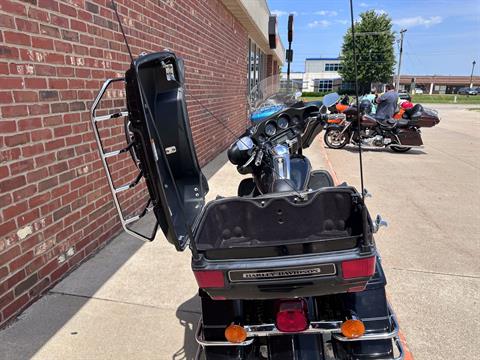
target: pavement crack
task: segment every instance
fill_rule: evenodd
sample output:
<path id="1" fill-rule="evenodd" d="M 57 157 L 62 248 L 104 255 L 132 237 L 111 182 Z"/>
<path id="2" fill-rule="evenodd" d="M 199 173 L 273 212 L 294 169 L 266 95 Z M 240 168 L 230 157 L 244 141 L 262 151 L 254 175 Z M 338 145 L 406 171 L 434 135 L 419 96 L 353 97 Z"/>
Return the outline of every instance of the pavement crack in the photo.
<path id="1" fill-rule="evenodd" d="M 73 297 L 96 300 L 120 304 L 137 306 L 161 310 L 172 309 L 172 307 L 168 306 L 158 306 L 132 302 L 127 301 L 123 301 L 91 296 L 86 295 L 74 294 L 64 292 L 54 291 L 49 291 L 48 294 L 53 294 Z M 197 310 L 180 309 L 176 309 L 176 311 L 187 313 L 198 314 L 200 315 L 200 310 L 196 311 Z"/>
<path id="2" fill-rule="evenodd" d="M 429 274 L 440 275 L 451 276 L 456 277 L 467 278 L 480 279 L 480 275 L 469 275 L 452 273 L 444 272 L 440 272 L 424 270 L 412 269 L 404 268 L 392 267 L 389 269 L 396 270 L 412 272 Z"/>

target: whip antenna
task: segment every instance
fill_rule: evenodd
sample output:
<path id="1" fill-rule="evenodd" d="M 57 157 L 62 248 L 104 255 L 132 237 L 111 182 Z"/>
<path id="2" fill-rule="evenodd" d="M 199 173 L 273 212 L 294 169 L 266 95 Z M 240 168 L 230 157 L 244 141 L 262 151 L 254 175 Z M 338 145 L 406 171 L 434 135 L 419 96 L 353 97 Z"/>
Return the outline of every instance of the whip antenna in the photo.
<path id="1" fill-rule="evenodd" d="M 359 162 L 360 170 L 361 192 L 363 200 L 365 195 L 364 185 L 363 172 L 362 149 L 361 142 L 362 142 L 360 133 L 361 127 L 361 122 L 359 108 L 359 95 L 358 84 L 357 61 L 356 51 L 355 34 L 355 30 L 353 10 L 353 0 L 350 0 L 351 26 L 352 37 L 353 51 L 354 63 L 355 85 L 356 107 L 357 116 L 358 138 Z"/>
<path id="2" fill-rule="evenodd" d="M 116 15 L 119 26 L 122 34 L 130 57 L 132 62 L 134 61 L 134 59 L 125 34 L 120 18 L 115 1 L 116 0 L 112 0 L 111 3 L 112 3 L 112 7 Z"/>

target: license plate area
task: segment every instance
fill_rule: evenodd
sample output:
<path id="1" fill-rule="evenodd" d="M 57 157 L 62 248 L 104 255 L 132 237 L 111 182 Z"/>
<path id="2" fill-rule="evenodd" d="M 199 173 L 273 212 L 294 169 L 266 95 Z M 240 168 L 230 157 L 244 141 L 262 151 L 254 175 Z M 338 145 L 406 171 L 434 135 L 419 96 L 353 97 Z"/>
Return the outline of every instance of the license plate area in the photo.
<path id="1" fill-rule="evenodd" d="M 327 264 L 313 265 L 297 267 L 274 268 L 260 269 L 238 270 L 232 270 L 228 272 L 229 281 L 233 283 L 256 282 L 266 282 L 286 280 L 307 279 L 335 275 L 336 273 L 336 268 L 334 263 Z"/>

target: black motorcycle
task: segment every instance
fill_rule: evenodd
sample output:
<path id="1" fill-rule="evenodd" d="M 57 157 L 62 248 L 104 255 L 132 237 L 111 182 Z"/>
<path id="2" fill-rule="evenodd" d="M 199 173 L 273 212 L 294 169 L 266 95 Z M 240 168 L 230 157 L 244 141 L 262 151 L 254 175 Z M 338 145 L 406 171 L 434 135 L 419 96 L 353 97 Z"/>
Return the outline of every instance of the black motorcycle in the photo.
<path id="1" fill-rule="evenodd" d="M 406 152 L 413 148 L 419 148 L 423 146 L 420 128 L 425 127 L 432 127 L 438 124 L 440 120 L 436 111 L 425 108 L 419 104 L 405 111 L 402 118 L 398 119 L 380 119 L 371 114 L 372 103 L 367 99 L 360 101 L 358 113 L 356 105 L 351 105 L 345 108 L 338 107 L 345 117 L 336 121 L 329 121 L 325 129 L 324 140 L 325 144 L 330 148 L 339 149 L 344 147 L 348 144 L 357 144 L 361 141 L 364 146 L 377 148 L 380 147 L 390 148 L 396 152 Z M 324 97 L 336 102 L 340 101 L 340 95 L 333 93 Z"/>
<path id="2" fill-rule="evenodd" d="M 155 234 L 144 236 L 130 226 L 152 210 L 156 223 L 154 228 L 160 227 L 168 241 L 181 251 L 189 247 L 192 254 L 191 268 L 198 283 L 202 312 L 196 332 L 196 340 L 199 345 L 196 358 L 223 359 L 403 359 L 403 350 L 398 334 L 398 324 L 385 296 L 386 280 L 372 235 L 383 223 L 380 218 L 372 222 L 361 193 L 346 184 L 335 186 L 329 173 L 323 170 L 312 171 L 309 160 L 301 153 L 322 130 L 322 124 L 329 119 L 325 108 L 303 103 L 287 84 L 270 82 L 271 91 L 258 91 L 250 96 L 259 104 L 252 113 L 253 125 L 229 148 L 229 158 L 242 174 L 249 173 L 253 177 L 240 183 L 238 197 L 220 198 L 205 204 L 208 183 L 199 166 L 192 139 L 185 99 L 183 62 L 170 52 L 161 52 L 142 56 L 134 60 L 124 79 L 107 80 L 93 105 L 92 123 L 113 196 L 125 230 L 136 237 L 152 240 Z M 98 123 L 123 116 L 127 118 L 127 145 L 123 150 L 103 152 Z M 124 218 L 117 193 L 135 186 L 141 178 L 145 178 L 150 197 L 144 211 L 134 218 Z M 139 169 L 136 181 L 121 187 L 114 186 L 106 159 L 130 151 Z M 109 85 L 115 81 L 124 81 L 126 89 L 127 111 L 98 115 L 97 107 Z"/>

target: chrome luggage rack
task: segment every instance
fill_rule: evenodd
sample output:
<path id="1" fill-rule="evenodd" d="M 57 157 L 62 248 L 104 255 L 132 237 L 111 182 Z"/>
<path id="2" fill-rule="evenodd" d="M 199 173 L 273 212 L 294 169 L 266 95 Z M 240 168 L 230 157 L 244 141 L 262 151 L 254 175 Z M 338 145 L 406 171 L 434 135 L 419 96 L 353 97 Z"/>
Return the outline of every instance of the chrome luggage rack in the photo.
<path id="1" fill-rule="evenodd" d="M 93 103 L 91 111 L 91 119 L 96 141 L 98 147 L 99 153 L 107 178 L 109 186 L 123 229 L 129 234 L 139 239 L 151 241 L 155 238 L 158 226 L 158 221 L 155 225 L 151 235 L 147 236 L 136 231 L 128 227 L 128 225 L 139 220 L 152 210 L 150 198 L 142 211 L 138 215 L 127 217 L 123 214 L 118 195 L 120 193 L 133 188 L 138 185 L 144 174 L 140 168 L 135 179 L 130 183 L 117 187 L 116 188 L 106 159 L 131 151 L 135 144 L 134 141 L 127 143 L 127 146 L 121 149 L 107 152 L 104 151 L 103 145 L 97 123 L 121 117 L 128 117 L 129 113 L 126 109 L 122 111 L 116 112 L 110 114 L 96 116 L 97 109 L 107 89 L 112 83 L 125 81 L 125 77 L 120 77 L 106 80 Z"/>
<path id="2" fill-rule="evenodd" d="M 384 319 L 390 319 L 392 326 L 389 332 L 368 332 L 364 335 L 357 338 L 347 338 L 341 334 L 341 327 L 342 321 L 314 321 L 310 323 L 309 328 L 298 334 L 319 334 L 323 335 L 324 349 L 330 349 L 330 351 L 325 351 L 325 359 L 335 359 L 330 343 L 331 337 L 338 341 L 346 342 L 361 341 L 384 340 L 392 339 L 398 351 L 398 356 L 387 359 L 392 360 L 403 360 L 405 355 L 402 343 L 399 334 L 399 325 L 396 316 L 388 304 L 388 315 Z M 205 347 L 226 346 L 248 346 L 252 344 L 256 337 L 291 335 L 295 333 L 287 333 L 279 331 L 274 324 L 246 325 L 243 326 L 247 333 L 247 339 L 240 343 L 233 343 L 226 341 L 208 341 L 203 339 L 203 325 L 202 318 L 200 318 L 197 328 L 195 337 L 198 344 L 199 344 L 196 355 L 196 359 L 200 359 L 202 353 Z M 384 318 L 366 318 L 361 321 L 366 322 L 380 320 Z"/>

